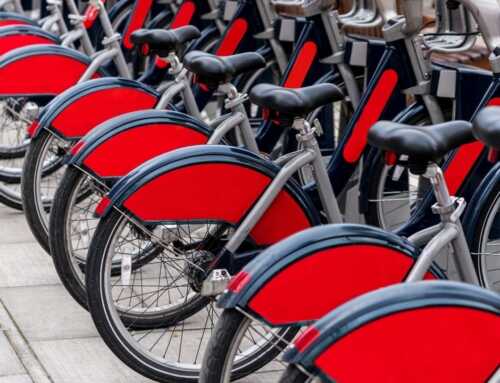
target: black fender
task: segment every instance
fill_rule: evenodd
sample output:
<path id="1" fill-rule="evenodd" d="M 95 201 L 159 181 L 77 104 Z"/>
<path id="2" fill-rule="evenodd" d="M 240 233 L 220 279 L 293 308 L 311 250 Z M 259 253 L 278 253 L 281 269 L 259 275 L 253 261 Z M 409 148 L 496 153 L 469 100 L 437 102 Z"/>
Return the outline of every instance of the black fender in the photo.
<path id="1" fill-rule="evenodd" d="M 36 122 L 30 129 L 29 133 L 32 138 L 36 138 L 45 129 L 63 139 L 72 140 L 82 137 L 87 132 L 84 127 L 78 127 L 86 118 L 91 117 L 93 121 L 89 123 L 88 129 L 93 128 L 96 121 L 101 122 L 99 117 L 100 106 L 107 108 L 104 92 L 114 92 L 110 103 L 116 103 L 122 100 L 122 106 L 128 103 L 130 111 L 151 108 L 156 104 L 160 97 L 157 91 L 137 81 L 120 78 L 105 77 L 100 79 L 90 80 L 71 87 L 53 99 L 41 112 Z M 91 116 L 86 113 L 87 103 L 78 108 L 78 103 L 92 98 L 95 102 Z M 105 120 L 115 116 L 109 116 L 109 110 L 101 118 Z M 70 124 L 65 124 L 64 120 L 74 121 Z M 101 96 L 98 101 L 97 96 Z M 78 124 L 73 123 L 78 120 Z M 122 94 L 124 98 L 120 98 Z"/>
<path id="2" fill-rule="evenodd" d="M 91 63 L 91 58 L 73 49 L 57 45 L 35 45 L 15 49 L 5 54 L 0 57 L 0 96 L 4 97 L 19 96 L 54 96 L 75 85 Z M 100 68 L 95 73 L 95 77 L 105 77 L 108 73 Z"/>
<path id="3" fill-rule="evenodd" d="M 45 38 L 48 40 L 50 40 L 56 44 L 60 44 L 61 40 L 58 36 L 50 32 L 44 30 L 39 27 L 31 25 L 14 25 L 10 26 L 0 27 L 0 36 L 7 36 L 19 34 L 23 34 L 37 36 Z"/>
<path id="4" fill-rule="evenodd" d="M 359 205 L 361 213 L 366 213 L 368 209 L 369 189 L 370 186 L 373 181 L 373 175 L 376 169 L 376 167 L 383 155 L 383 154 L 378 148 L 370 148 L 363 162 L 363 167 L 361 175 L 360 184 Z M 415 102 L 399 113 L 393 120 L 395 122 L 404 124 L 413 121 L 416 117 L 427 113 L 425 106 L 420 102 Z"/>
<path id="5" fill-rule="evenodd" d="M 204 144 L 208 139 L 212 131 L 206 124 L 188 115 L 174 111 L 148 110 L 128 113 L 105 122 L 93 129 L 78 142 L 71 152 L 69 163 L 98 179 L 111 183 L 117 178 L 123 176 L 147 160 L 172 150 L 172 142 L 178 139 L 179 133 L 178 128 L 188 129 L 199 133 L 199 138 Z M 156 145 L 138 145 L 131 151 L 129 145 L 137 143 L 138 138 Z M 125 167 L 123 163 L 126 157 L 127 163 Z M 117 164 L 119 164 L 120 171 L 117 171 Z M 107 160 L 113 157 L 113 161 Z"/>
<path id="6" fill-rule="evenodd" d="M 134 216 L 137 220 L 151 224 L 162 222 L 185 220 L 222 221 L 235 226 L 239 224 L 268 185 L 276 176 L 280 169 L 275 164 L 260 157 L 245 149 L 221 145 L 202 145 L 180 149 L 157 157 L 143 164 L 118 181 L 107 196 L 101 202 L 96 211 L 99 215 L 104 216 L 114 207 Z M 300 230 L 320 223 L 320 218 L 312 203 L 295 180 L 290 179 L 274 202 L 250 234 L 250 238 L 259 245 L 266 246 Z M 175 186 L 165 188 L 165 183 Z M 288 219 L 283 221 L 285 212 Z"/>
<path id="7" fill-rule="evenodd" d="M 0 27 L 8 26 L 13 25 L 30 25 L 35 27 L 39 27 L 39 26 L 36 21 L 35 21 L 28 17 L 14 12 L 10 12 L 2 11 L 4 12 L 0 12 Z"/>
<path id="8" fill-rule="evenodd" d="M 287 326 L 291 324 L 306 323 L 318 319 L 339 304 L 344 302 L 344 295 L 352 294 L 351 287 L 339 285 L 337 273 L 348 274 L 351 265 L 343 261 L 347 257 L 358 263 L 362 252 L 366 253 L 366 266 L 392 255 L 398 257 L 398 265 L 394 262 L 394 270 L 400 280 L 392 283 L 401 282 L 420 254 L 420 250 L 407 240 L 396 235 L 371 226 L 352 224 L 338 224 L 315 227 L 294 235 L 267 249 L 245 267 L 230 283 L 228 289 L 219 300 L 220 308 L 240 308 L 272 326 Z M 432 266 L 432 275 L 437 278 L 446 278 L 437 266 Z M 382 282 L 378 281 L 367 281 L 367 291 L 379 287 Z M 297 275 L 302 275 L 302 283 L 293 280 Z M 358 254 L 356 259 L 351 253 L 349 249 L 354 249 Z M 287 291 L 280 291 L 285 285 Z M 349 286 L 359 282 L 354 280 Z"/>
<path id="9" fill-rule="evenodd" d="M 500 163 L 497 163 L 488 173 L 484 179 L 483 179 L 473 195 L 472 199 L 468 203 L 462 220 L 465 234 L 469 244 L 473 243 L 475 232 L 479 223 L 480 215 L 488 202 L 490 195 L 500 181 Z"/>
<path id="10" fill-rule="evenodd" d="M 425 347 L 427 361 L 440 358 L 435 355 L 443 352 L 443 342 L 451 351 L 458 346 L 458 353 L 464 360 L 454 360 L 455 366 L 463 366 L 464 370 L 470 369 L 470 354 L 460 349 L 462 332 L 474 331 L 473 335 L 469 333 L 465 336 L 473 339 L 477 336 L 489 349 L 481 350 L 481 355 L 477 356 L 475 362 L 485 368 L 472 380 L 464 379 L 464 381 L 486 381 L 493 376 L 498 367 L 498 352 L 495 353 L 494 343 L 498 344 L 499 333 L 492 329 L 496 323 L 500 323 L 500 297 L 495 293 L 479 287 L 461 283 L 446 281 L 433 281 L 395 285 L 368 293 L 349 302 L 334 310 L 306 330 L 285 353 L 284 360 L 297 365 L 326 382 L 343 381 L 352 372 L 370 375 L 374 370 L 362 371 L 365 356 L 361 343 L 367 339 L 362 334 L 384 331 L 387 342 L 365 344 L 364 348 L 369 353 L 374 351 L 395 368 L 407 369 L 411 370 L 419 364 L 419 360 L 408 356 L 414 351 L 412 347 Z M 475 328 L 462 328 L 457 334 L 450 329 L 450 335 L 442 337 L 442 328 L 449 323 L 451 329 L 455 329 L 462 319 L 473 314 Z M 344 360 L 347 348 L 351 352 L 360 351 L 359 361 L 349 363 Z M 423 344 L 409 344 L 406 336 L 400 337 L 401 330 L 417 335 L 417 343 L 421 340 Z M 379 366 L 373 379 L 379 382 L 380 374 L 391 376 L 386 366 Z M 446 344 L 449 338 L 455 338 L 458 344 Z M 435 317 L 441 322 L 436 326 Z M 332 362 L 333 354 L 338 363 Z M 485 332 L 480 324 L 486 324 Z M 421 373 L 430 374 L 427 369 Z M 360 380 L 358 375 L 355 380 Z"/>

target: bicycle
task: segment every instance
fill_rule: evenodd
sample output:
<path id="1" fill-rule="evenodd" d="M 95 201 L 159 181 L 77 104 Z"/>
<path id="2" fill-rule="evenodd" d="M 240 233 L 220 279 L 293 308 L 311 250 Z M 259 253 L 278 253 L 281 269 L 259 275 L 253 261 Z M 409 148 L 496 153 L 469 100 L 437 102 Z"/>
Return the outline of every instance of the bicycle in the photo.
<path id="1" fill-rule="evenodd" d="M 231 131 L 235 126 L 248 119 L 244 113 L 233 109 L 239 103 L 245 101 L 246 97 L 242 92 L 238 93 L 228 84 L 219 87 L 220 93 L 227 94 L 226 109 L 232 112 L 204 126 L 190 117 L 174 113 L 162 114 L 155 112 L 147 112 L 143 114 L 133 114 L 108 123 L 97 129 L 82 139 L 73 150 L 69 167 L 58 191 L 57 200 L 66 201 L 57 205 L 51 213 L 51 219 L 54 223 L 51 227 L 51 253 L 61 278 L 73 297 L 81 304 L 85 304 L 86 300 L 82 270 L 87 248 L 84 244 L 89 243 L 91 236 L 87 228 L 96 226 L 92 207 L 118 178 L 123 176 L 146 160 L 175 148 L 203 143 L 218 144 L 223 137 L 232 137 Z M 149 147 L 131 153 L 129 148 L 137 138 L 132 137 L 138 137 L 147 142 L 162 142 L 151 151 Z M 127 166 L 114 167 L 104 166 L 104 159 L 112 155 L 116 158 L 121 157 L 122 152 Z M 249 129 L 244 129 L 248 131 L 240 135 L 247 138 L 241 142 L 255 153 L 260 153 Z M 296 72 L 293 68 L 303 66 L 298 54 L 290 64 L 289 76 L 282 81 L 287 84 Z M 165 130 L 159 131 L 151 128 L 153 124 L 173 124 L 171 132 Z M 83 193 L 89 183 L 98 186 L 93 188 L 94 192 Z M 302 53 L 305 39 L 301 39 L 302 43 L 298 45 L 297 51 Z M 85 199 L 74 198 L 81 193 L 86 194 Z M 207 55 L 199 60 L 202 64 L 204 59 L 214 60 Z M 253 120 L 244 123 L 254 126 Z M 161 146 L 164 152 L 158 151 L 156 147 Z M 172 138 L 164 138 L 169 134 L 173 134 Z M 82 208 L 88 213 L 82 215 Z M 233 137 L 229 142 L 235 142 Z M 158 135 L 163 137 L 160 141 Z M 118 160 L 122 165 L 124 161 Z M 81 226 L 82 232 L 78 233 Z M 209 78 L 206 82 L 211 83 Z"/>
<path id="2" fill-rule="evenodd" d="M 442 170 L 437 164 L 450 150 L 474 141 L 471 124 L 464 121 L 456 121 L 424 127 L 418 127 L 383 121 L 375 124 L 370 130 L 368 139 L 371 145 L 384 151 L 388 163 L 398 162 L 401 166 L 409 168 L 410 172 L 428 180 L 437 202 L 433 207 L 433 211 L 440 219 L 440 223 L 417 233 L 407 239 L 374 227 L 358 225 L 329 225 L 310 229 L 289 238 L 268 249 L 246 266 L 231 281 L 226 292 L 218 302 L 224 309 L 208 347 L 201 382 L 228 382 L 231 377 L 232 361 L 238 357 L 238 343 L 247 340 L 240 331 L 247 331 L 253 320 L 256 327 L 265 327 L 268 343 L 277 342 L 277 334 L 289 330 L 295 335 L 301 326 L 318 319 L 340 305 L 367 292 L 401 282 L 414 282 L 426 279 L 443 279 L 448 277 L 436 263 L 443 250 L 451 246 L 453 259 L 459 279 L 470 284 L 479 285 L 479 281 L 460 220 L 465 208 L 465 200 L 450 196 Z M 313 293 L 318 291 L 328 291 L 328 295 Z M 224 329 L 243 329 L 230 333 Z M 400 156 L 407 158 L 404 162 L 399 161 Z"/>
<path id="3" fill-rule="evenodd" d="M 135 35 L 138 46 L 148 48 L 148 55 L 153 56 L 158 53 L 170 66 L 169 73 L 173 80 L 160 86 L 157 91 L 140 83 L 126 82 L 120 79 L 95 80 L 75 87 L 55 99 L 44 111 L 40 117 L 36 129 L 30 132 L 33 140 L 23 172 L 23 202 L 27 209 L 26 214 L 30 228 L 44 249 L 49 253 L 48 232 L 50 202 L 58 185 L 58 178 L 64 169 L 60 167 L 58 172 L 44 177 L 41 164 L 47 162 L 47 149 L 51 144 L 61 149 L 58 158 L 69 154 L 69 148 L 80 138 L 93 128 L 107 120 L 128 112 L 153 108 L 158 110 L 171 109 L 173 105 L 200 120 L 206 118 L 207 104 L 214 91 L 198 91 L 199 86 L 192 87 L 192 77 L 179 61 L 184 52 L 197 49 L 205 50 L 210 49 L 214 28 L 213 24 L 202 20 L 206 8 L 200 7 L 191 22 L 205 27 L 194 42 L 194 36 L 169 42 L 168 32 L 163 31 L 143 32 L 143 37 Z M 215 48 L 216 52 L 230 53 L 227 47 L 230 42 L 237 53 L 254 50 L 255 46 L 261 46 L 262 51 L 267 52 L 267 46 L 272 45 L 273 37 L 264 42 L 256 41 L 252 36 L 265 25 L 264 13 L 260 15 L 262 23 L 254 22 L 252 27 L 240 37 L 239 44 L 235 44 L 234 29 L 243 22 L 255 17 L 257 10 L 245 1 L 238 6 L 238 10 Z M 252 73 L 243 73 L 234 81 L 238 88 L 247 89 L 262 77 L 270 73 L 273 79 L 273 61 L 268 52 L 265 66 Z M 99 104 L 104 106 L 91 115 L 86 114 L 87 106 L 93 104 Z M 116 108 L 111 107 L 110 103 L 117 99 L 121 99 Z M 174 33 L 180 34 L 186 32 L 181 29 Z M 80 124 L 72 123 L 76 119 Z"/>
<path id="4" fill-rule="evenodd" d="M 419 282 L 388 287 L 366 294 L 347 303 L 325 316 L 306 331 L 285 354 L 285 360 L 292 363 L 279 381 L 284 383 L 350 381 L 392 381 L 419 382 L 423 380 L 430 382 L 481 382 L 496 383 L 500 377 L 499 359 L 496 347 L 499 341 L 500 301 L 498 295 L 477 287 L 453 282 Z M 353 363 L 353 358 L 363 360 L 363 368 L 359 368 L 359 363 Z M 463 351 L 472 349 L 477 351 L 472 355 Z M 420 368 L 414 369 L 417 356 Z M 448 363 L 439 363 L 445 359 Z"/>

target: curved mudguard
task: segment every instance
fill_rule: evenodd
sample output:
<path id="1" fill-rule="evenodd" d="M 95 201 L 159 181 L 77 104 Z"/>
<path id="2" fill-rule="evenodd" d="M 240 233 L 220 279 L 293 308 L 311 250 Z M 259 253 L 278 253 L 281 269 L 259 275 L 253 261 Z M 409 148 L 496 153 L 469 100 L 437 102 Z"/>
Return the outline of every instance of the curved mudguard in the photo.
<path id="1" fill-rule="evenodd" d="M 33 26 L 38 27 L 38 26 L 37 22 L 33 20 L 26 16 L 17 13 L 11 12 L 0 12 L 0 27 L 3 27 L 17 25 L 29 25 Z"/>
<path id="2" fill-rule="evenodd" d="M 38 27 L 34 27 L 29 25 L 14 25 L 0 28 L 0 56 L 14 49 L 27 46 L 45 44 L 49 45 L 56 44 L 60 44 L 61 41 L 58 36 L 43 30 Z"/>
<path id="3" fill-rule="evenodd" d="M 158 157 L 142 165 L 118 181 L 109 194 L 98 207 L 96 211 L 105 214 L 111 209 L 111 203 L 118 208 L 124 210 L 142 222 L 151 223 L 178 221 L 212 221 L 223 222 L 236 226 L 240 223 L 257 200 L 279 171 L 277 166 L 244 149 L 220 145 L 205 145 L 180 149 Z M 276 242 L 294 233 L 319 223 L 319 218 L 311 202 L 294 180 L 289 181 L 248 237 L 258 245 L 265 246 Z"/>
<path id="4" fill-rule="evenodd" d="M 137 167 L 153 158 L 179 148 L 195 145 L 206 144 L 211 132 L 210 128 L 199 121 L 182 113 L 152 110 L 131 113 L 118 117 L 102 124 L 83 137 L 72 151 L 73 157 L 69 163 L 100 179 L 112 179 L 124 176 Z"/>
<path id="5" fill-rule="evenodd" d="M 484 205 L 489 202 L 490 193 L 492 193 L 496 186 L 500 181 L 500 163 L 497 163 L 488 173 L 476 190 L 471 200 L 467 205 L 464 217 L 462 220 L 464 227 L 464 231 L 469 244 L 471 244 L 474 238 L 476 230 L 479 224 L 480 215 L 484 208 Z"/>
<path id="6" fill-rule="evenodd" d="M 29 130 L 30 137 L 36 137 L 42 130 L 48 130 L 60 137 L 69 140 L 75 140 L 81 138 L 96 126 L 112 118 L 126 113 L 154 108 L 158 101 L 160 96 L 155 90 L 137 81 L 119 78 L 104 78 L 100 79 L 90 80 L 71 87 L 56 97 L 44 108 L 36 121 Z"/>
<path id="7" fill-rule="evenodd" d="M 349 302 L 328 314 L 306 331 L 285 354 L 285 362 L 299 364 L 307 371 L 322 378 L 323 382 L 428 382 L 432 383 L 453 382 L 497 382 L 500 362 L 498 347 L 500 340 L 500 298 L 497 294 L 475 286 L 454 282 L 433 281 L 395 285 L 365 295 Z M 454 366 L 450 370 L 442 366 Z"/>
<path id="8" fill-rule="evenodd" d="M 0 97 L 19 96 L 54 96 L 76 84 L 90 64 L 92 59 L 76 50 L 56 45 L 45 45 L 39 46 L 35 45 L 12 50 L 0 57 Z M 102 70 L 98 70 L 93 77 L 105 76 L 106 72 Z"/>
<path id="9" fill-rule="evenodd" d="M 320 318 L 334 308 L 357 296 L 369 291 L 403 281 L 419 254 L 419 250 L 407 240 L 377 228 L 364 225 L 342 224 L 344 225 L 326 225 L 301 232 L 267 249 L 233 278 L 226 293 L 219 299 L 219 305 L 224 308 L 239 307 L 273 326 L 284 326 L 292 324 L 306 323 Z M 436 266 L 426 278 L 445 278 Z"/>

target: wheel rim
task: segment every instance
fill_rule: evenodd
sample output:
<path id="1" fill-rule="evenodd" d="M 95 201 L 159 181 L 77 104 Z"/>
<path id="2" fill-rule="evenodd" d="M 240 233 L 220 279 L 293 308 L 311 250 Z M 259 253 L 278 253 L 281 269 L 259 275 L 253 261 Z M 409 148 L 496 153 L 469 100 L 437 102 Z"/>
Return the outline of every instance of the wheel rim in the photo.
<path id="1" fill-rule="evenodd" d="M 393 166 L 384 165 L 377 191 L 377 199 L 369 199 L 369 203 L 375 203 L 377 208 L 377 215 L 380 227 L 386 230 L 393 231 L 397 229 L 407 222 L 411 214 L 412 208 L 422 199 L 418 197 L 419 183 L 419 177 L 413 175 L 405 169 L 399 169 Z M 389 179 L 392 179 L 393 175 L 402 170 L 400 181 L 404 177 L 403 183 L 408 184 L 408 190 L 395 190 L 387 186 Z"/>
<path id="2" fill-rule="evenodd" d="M 51 134 L 45 141 L 39 156 L 39 160 L 36 164 L 34 186 L 34 195 L 36 203 L 36 212 L 38 216 L 45 233 L 48 233 L 49 218 L 50 216 L 49 211 L 53 198 L 63 176 L 65 168 L 63 161 L 70 145 L 67 141 L 62 140 Z"/>
<path id="3" fill-rule="evenodd" d="M 37 115 L 39 107 L 34 102 L 25 102 L 25 99 L 8 98 L 0 101 L 0 151 L 9 149 L 26 150 L 28 143 L 26 133 L 29 126 Z"/>
<path id="4" fill-rule="evenodd" d="M 97 226 L 98 220 L 95 216 L 95 210 L 102 197 L 105 193 L 104 186 L 100 185 L 98 187 L 88 175 L 82 175 L 78 180 L 69 198 L 69 207 L 66 212 L 65 223 L 65 253 L 69 256 L 70 264 L 72 268 L 73 276 L 74 274 L 83 289 L 85 286 L 85 277 L 84 268 L 86 264 L 87 257 L 90 244 Z"/>
<path id="5" fill-rule="evenodd" d="M 500 215 L 498 214 L 500 207 L 500 194 L 497 194 L 486 216 L 487 218 L 480 235 L 480 253 L 478 254 L 479 276 L 484 287 L 496 292 L 500 292 L 500 236 L 498 235 L 500 228 Z"/>
<path id="6" fill-rule="evenodd" d="M 271 351 L 273 347 L 278 347 L 280 354 L 291 342 L 284 340 L 288 331 L 294 331 L 289 328 L 281 329 L 271 329 L 257 321 L 253 321 L 248 315 L 244 314 L 245 318 L 241 323 L 237 331 L 237 335 L 233 340 L 228 351 L 220 383 L 227 383 L 231 382 L 231 375 L 247 366 L 241 361 L 245 359 L 249 362 L 258 356 L 262 356 L 263 353 Z M 287 365 L 276 357 L 273 361 L 267 364 L 250 376 L 258 381 L 276 381 L 286 369 Z M 244 353 L 240 349 L 240 344 L 244 341 L 252 345 L 244 349 Z M 251 323 L 258 323 L 258 326 L 252 326 Z M 284 346 L 280 345 L 285 342 Z"/>
<path id="7" fill-rule="evenodd" d="M 143 364 L 147 364 L 149 369 L 155 369 L 170 376 L 197 378 L 201 367 L 201 361 L 211 333 L 220 314 L 220 310 L 215 307 L 215 301 L 200 296 L 193 288 L 185 267 L 196 262 L 185 253 L 180 255 L 178 250 L 172 248 L 175 241 L 171 241 L 169 247 L 165 246 L 161 254 L 162 259 L 158 256 L 143 267 L 137 268 L 135 274 L 143 273 L 142 277 L 130 276 L 126 283 L 116 284 L 122 275 L 113 275 L 113 263 L 125 253 L 131 253 L 130 248 L 123 252 L 115 245 L 120 244 L 119 236 L 127 238 L 123 243 L 130 243 L 135 241 L 124 232 L 124 226 L 131 223 L 123 217 L 116 225 L 106 245 L 105 259 L 101 260 L 101 276 L 94 276 L 99 279 L 104 314 L 110 323 L 113 334 L 133 357 Z M 200 238 L 208 238 L 208 233 L 220 233 L 220 237 L 227 235 L 227 226 L 219 223 L 197 222 L 178 225 L 175 230 L 179 233 L 183 233 L 194 244 L 200 244 Z M 132 317 L 144 318 L 153 317 L 161 321 L 163 317 L 168 317 L 169 328 L 164 325 L 138 326 L 134 319 L 123 320 L 125 314 Z M 155 280 L 156 284 L 142 284 L 142 292 L 134 281 L 152 281 L 151 275 L 146 275 L 151 267 L 156 268 Z M 132 295 L 137 300 L 140 295 L 144 303 L 136 303 L 130 300 Z M 133 294 L 123 292 L 124 286 Z M 169 225 L 168 233 L 173 232 L 172 225 Z M 148 295 L 148 286 L 153 294 Z M 157 282 L 161 275 L 162 283 Z M 164 233 L 161 240 L 165 241 Z M 135 288 L 129 288 L 133 283 Z M 127 299 L 127 305 L 122 304 Z M 130 310 L 134 303 L 136 307 Z"/>

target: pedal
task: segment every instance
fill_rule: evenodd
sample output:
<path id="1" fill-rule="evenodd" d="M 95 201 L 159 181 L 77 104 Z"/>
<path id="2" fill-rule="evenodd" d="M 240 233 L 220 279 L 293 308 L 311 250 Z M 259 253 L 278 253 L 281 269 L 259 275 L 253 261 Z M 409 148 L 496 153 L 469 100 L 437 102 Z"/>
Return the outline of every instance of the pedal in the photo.
<path id="1" fill-rule="evenodd" d="M 228 284 L 231 279 L 231 275 L 229 273 L 226 269 L 214 269 L 210 274 L 207 279 L 203 282 L 201 292 L 201 296 L 213 297 L 222 294 L 226 289 Z"/>

